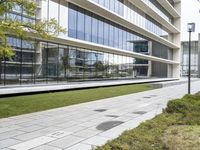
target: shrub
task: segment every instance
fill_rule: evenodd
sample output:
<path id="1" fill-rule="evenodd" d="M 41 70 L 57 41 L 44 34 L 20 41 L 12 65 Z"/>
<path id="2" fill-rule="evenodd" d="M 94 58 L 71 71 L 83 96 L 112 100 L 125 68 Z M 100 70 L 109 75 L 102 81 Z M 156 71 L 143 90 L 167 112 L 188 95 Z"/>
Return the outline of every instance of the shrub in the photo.
<path id="1" fill-rule="evenodd" d="M 114 140 L 109 142 L 103 146 L 102 147 L 98 147 L 97 150 L 169 150 L 170 146 L 170 142 L 175 143 L 179 141 L 176 135 L 182 130 L 170 130 L 170 135 L 166 134 L 169 128 L 175 126 L 176 128 L 183 127 L 182 125 L 200 125 L 200 93 L 198 93 L 194 95 L 187 95 L 180 99 L 175 100 L 168 102 L 167 108 L 165 109 L 163 113 L 155 117 L 154 119 L 146 121 L 136 128 L 128 131 L 125 131 L 121 136 Z M 176 141 L 170 140 L 171 134 L 176 137 L 173 139 L 178 141 Z M 192 146 L 188 141 L 188 146 Z M 180 147 L 176 148 L 179 149 Z"/>

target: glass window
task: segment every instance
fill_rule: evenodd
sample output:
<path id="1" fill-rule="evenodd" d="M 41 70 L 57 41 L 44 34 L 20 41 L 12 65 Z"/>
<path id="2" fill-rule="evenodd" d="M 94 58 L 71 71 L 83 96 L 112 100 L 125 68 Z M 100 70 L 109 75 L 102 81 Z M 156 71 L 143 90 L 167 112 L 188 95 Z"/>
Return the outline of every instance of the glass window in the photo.
<path id="1" fill-rule="evenodd" d="M 114 26 L 114 46 L 115 48 L 119 48 L 119 28 L 116 26 Z"/>
<path id="2" fill-rule="evenodd" d="M 131 45 L 132 47 L 131 42 L 131 33 L 129 32 L 127 32 L 127 47 L 130 52 L 132 48 Z"/>
<path id="3" fill-rule="evenodd" d="M 118 15 L 119 13 L 119 1 L 117 0 L 115 0 L 115 6 L 114 10 Z"/>
<path id="4" fill-rule="evenodd" d="M 49 21 L 51 19 L 55 19 L 58 24 L 58 16 L 59 8 L 59 4 L 58 0 L 52 0 L 54 1 L 49 0 L 48 3 L 49 1 L 49 5 L 48 12 L 49 10 L 48 14 L 49 12 L 48 17 Z M 28 20 L 26 19 L 26 21 L 30 21 Z M 48 29 L 48 26 L 47 27 Z"/>
<path id="5" fill-rule="evenodd" d="M 88 41 L 92 41 L 92 22 L 91 13 L 87 12 L 86 11 L 85 20 L 85 40 Z"/>
<path id="6" fill-rule="evenodd" d="M 113 24 L 110 24 L 109 29 L 109 46 L 113 46 L 112 47 L 114 46 L 114 29 Z"/>
<path id="7" fill-rule="evenodd" d="M 110 10 L 113 11 L 114 11 L 115 7 L 115 0 L 110 0 Z"/>
<path id="8" fill-rule="evenodd" d="M 69 5 L 69 24 L 68 22 L 69 26 L 69 37 L 76 38 L 77 36 L 77 28 L 76 30 L 77 24 L 77 7 L 73 5 Z"/>
<path id="9" fill-rule="evenodd" d="M 48 12 L 48 1 L 41 1 L 41 7 L 42 5 L 41 14 L 41 19 L 47 19 L 48 14 L 47 16 Z"/>
<path id="10" fill-rule="evenodd" d="M 98 28 L 98 26 L 97 15 L 94 15 L 93 13 L 92 24 L 92 42 L 98 43 L 97 42 Z"/>
<path id="11" fill-rule="evenodd" d="M 78 13 L 77 18 L 78 16 L 77 21 L 77 38 L 83 40 L 84 40 L 84 28 L 85 30 L 84 25 L 85 18 L 84 15 L 84 10 L 80 8 L 78 9 Z"/>
<path id="12" fill-rule="evenodd" d="M 123 49 L 126 50 L 127 49 L 126 45 L 127 47 L 126 42 L 126 33 L 127 33 L 125 29 L 123 31 Z"/>
<path id="13" fill-rule="evenodd" d="M 120 27 L 119 29 L 119 48 L 122 49 L 123 49 L 123 31 Z"/>
<path id="14" fill-rule="evenodd" d="M 98 42 L 99 44 L 103 44 L 103 37 L 104 39 L 103 35 L 104 31 L 103 32 L 103 27 L 104 25 L 103 20 L 98 20 Z"/>
<path id="15" fill-rule="evenodd" d="M 107 9 L 111 8 L 109 7 L 110 5 L 110 1 L 111 1 L 113 0 L 105 0 L 105 4 L 104 4 Z"/>
<path id="16" fill-rule="evenodd" d="M 99 0 L 99 4 L 103 6 L 104 6 L 104 0 Z"/>
<path id="17" fill-rule="evenodd" d="M 118 0 L 119 2 L 119 15 L 123 16 L 124 14 L 124 7 L 123 0 Z"/>
<path id="18" fill-rule="evenodd" d="M 108 22 L 104 22 L 104 45 L 110 46 L 109 45 L 109 26 Z"/>
<path id="19" fill-rule="evenodd" d="M 59 16 L 60 20 L 59 19 L 60 22 L 59 23 L 61 27 L 65 29 L 66 27 L 67 29 L 68 23 L 68 18 L 66 17 L 68 13 L 67 4 L 67 2 L 65 1 L 60 1 L 60 18 Z M 66 37 L 67 36 L 66 33 L 60 33 L 59 35 L 62 37 Z M 73 19 L 76 20 L 76 18 Z"/>

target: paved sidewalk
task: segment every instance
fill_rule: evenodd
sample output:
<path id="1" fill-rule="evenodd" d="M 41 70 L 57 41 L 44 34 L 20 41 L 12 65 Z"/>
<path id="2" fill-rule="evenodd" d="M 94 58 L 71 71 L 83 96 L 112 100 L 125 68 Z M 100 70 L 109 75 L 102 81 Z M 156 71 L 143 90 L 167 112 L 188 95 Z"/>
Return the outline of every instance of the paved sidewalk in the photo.
<path id="1" fill-rule="evenodd" d="M 157 114 L 159 114 L 166 105 L 169 100 L 181 97 L 187 93 L 187 84 L 181 84 L 160 89 L 122 96 L 91 102 L 56 109 L 8 118 L 0 120 L 0 149 L 5 150 L 15 149 L 16 150 L 29 150 L 27 149 L 36 150 L 90 150 L 95 146 L 104 144 L 106 141 L 117 137 L 125 130 L 134 128 L 145 120 L 152 118 Z M 200 92 L 200 81 L 192 82 L 192 93 Z M 106 121 L 115 121 L 114 123 L 110 122 L 107 125 Z"/>

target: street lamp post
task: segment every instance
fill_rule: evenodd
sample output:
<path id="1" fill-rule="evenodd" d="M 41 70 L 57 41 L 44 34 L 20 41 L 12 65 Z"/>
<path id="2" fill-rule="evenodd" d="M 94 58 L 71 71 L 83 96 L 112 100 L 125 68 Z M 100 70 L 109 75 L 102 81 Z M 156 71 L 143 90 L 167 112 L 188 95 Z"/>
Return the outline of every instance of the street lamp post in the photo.
<path id="1" fill-rule="evenodd" d="M 192 93 L 191 92 L 191 32 L 195 32 L 195 23 L 188 23 L 188 27 L 187 25 L 188 29 L 189 35 L 189 56 L 188 71 L 188 94 Z"/>

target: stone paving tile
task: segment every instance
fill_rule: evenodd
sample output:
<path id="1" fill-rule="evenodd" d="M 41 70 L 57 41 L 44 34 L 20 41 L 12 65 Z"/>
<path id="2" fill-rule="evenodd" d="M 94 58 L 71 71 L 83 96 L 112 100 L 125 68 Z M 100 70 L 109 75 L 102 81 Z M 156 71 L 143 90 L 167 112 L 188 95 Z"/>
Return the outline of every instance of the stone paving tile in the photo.
<path id="1" fill-rule="evenodd" d="M 78 143 L 84 139 L 85 138 L 78 137 L 76 136 L 70 135 L 63 138 L 59 139 L 58 139 L 54 141 L 47 144 L 48 145 L 57 147 L 62 148 L 62 149 L 67 148 L 73 145 Z"/>
<path id="2" fill-rule="evenodd" d="M 73 133 L 86 129 L 87 127 L 82 126 L 78 125 L 73 126 L 68 128 L 62 129 L 65 131 L 72 132 Z"/>
<path id="3" fill-rule="evenodd" d="M 50 127 L 46 128 L 39 130 L 28 133 L 27 133 L 17 136 L 13 137 L 16 139 L 24 141 L 30 140 L 35 138 L 38 137 L 48 134 L 52 133 L 52 132 L 61 130 L 61 128 L 57 127 Z"/>
<path id="4" fill-rule="evenodd" d="M 25 141 L 33 139 L 39 137 L 43 135 L 42 133 L 35 132 L 32 132 L 23 134 L 13 137 L 13 138 L 18 140 Z"/>
<path id="5" fill-rule="evenodd" d="M 17 130 L 12 130 L 7 132 L 1 133 L 0 134 L 0 140 L 1 140 L 13 137 L 20 135 L 25 133 L 25 132 Z"/>
<path id="6" fill-rule="evenodd" d="M 105 116 L 95 119 L 92 119 L 91 122 L 100 123 L 107 121 L 110 121 L 112 119 L 109 117 L 103 117 Z"/>
<path id="7" fill-rule="evenodd" d="M 87 121 L 89 122 L 85 122 L 78 125 L 82 126 L 87 127 L 97 126 L 99 124 L 95 122 Z"/>
<path id="8" fill-rule="evenodd" d="M 42 121 L 39 120 L 33 120 L 35 121 L 30 121 L 17 124 L 19 125 L 17 126 L 23 127 L 27 127 L 37 125 L 38 125 L 38 123 Z M 40 126 L 42 126 L 41 124 Z M 45 127 L 45 126 L 44 125 L 44 127 Z"/>
<path id="9" fill-rule="evenodd" d="M 92 146 L 87 144 L 80 143 L 78 144 L 77 144 L 66 149 L 64 150 L 92 150 Z"/>
<path id="10" fill-rule="evenodd" d="M 11 125 L 13 126 L 1 127 L 0 128 L 0 133 L 2 133 L 14 130 L 21 128 L 22 127 L 15 125 Z"/>
<path id="11" fill-rule="evenodd" d="M 46 128 L 44 126 L 34 125 L 32 126 L 30 126 L 25 128 L 21 128 L 18 130 L 26 132 L 31 132 L 41 129 Z"/>
<path id="12" fill-rule="evenodd" d="M 73 135 L 85 138 L 87 138 L 97 135 L 97 134 L 103 132 L 101 131 L 89 129 L 84 129 L 86 130 L 79 131 L 75 133 L 73 133 Z"/>
<path id="13" fill-rule="evenodd" d="M 92 137 L 81 142 L 82 143 L 91 145 L 98 146 L 105 144 L 109 139 L 110 141 L 110 139 L 105 137 L 99 136 L 98 135 L 93 137 Z"/>
<path id="14" fill-rule="evenodd" d="M 9 138 L 10 139 L 1 140 L 0 143 L 0 149 L 6 148 L 12 145 L 14 145 L 20 143 L 21 141 Z"/>
<path id="15" fill-rule="evenodd" d="M 8 147 L 15 150 L 28 150 L 39 146 L 45 144 L 54 140 L 56 139 L 52 137 L 42 136 L 22 143 L 19 143 L 15 145 Z"/>
<path id="16" fill-rule="evenodd" d="M 55 126 L 64 128 L 68 128 L 74 126 L 74 125 L 78 125 L 79 123 L 75 121 L 71 120 L 73 121 L 68 121 L 60 124 L 56 124 Z"/>
<path id="17" fill-rule="evenodd" d="M 55 147 L 47 145 L 43 145 L 32 149 L 30 150 L 62 150 L 62 149 Z"/>

